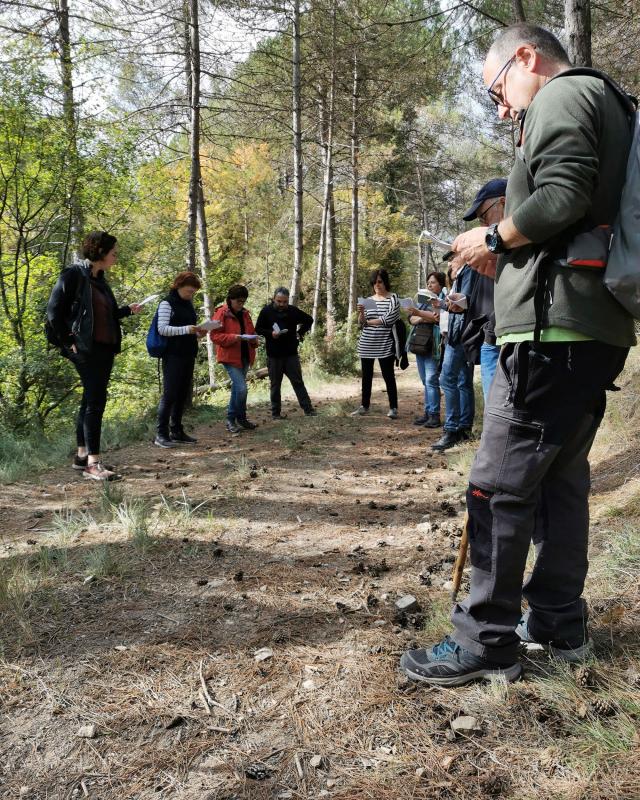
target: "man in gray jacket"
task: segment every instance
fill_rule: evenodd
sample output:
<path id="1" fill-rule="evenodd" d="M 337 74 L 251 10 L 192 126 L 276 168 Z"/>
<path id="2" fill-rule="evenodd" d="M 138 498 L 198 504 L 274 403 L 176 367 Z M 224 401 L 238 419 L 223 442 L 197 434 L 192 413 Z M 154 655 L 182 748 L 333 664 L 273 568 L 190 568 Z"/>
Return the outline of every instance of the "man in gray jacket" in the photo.
<path id="1" fill-rule="evenodd" d="M 471 471 L 467 497 L 472 574 L 469 596 L 453 608 L 454 634 L 432 648 L 405 652 L 400 665 L 410 677 L 433 684 L 452 686 L 497 675 L 513 681 L 522 673 L 516 654 L 520 641 L 541 643 L 560 659 L 579 662 L 590 653 L 586 604 L 581 596 L 587 572 L 589 468 L 588 455 L 605 409 L 605 393 L 622 369 L 630 346 L 635 344 L 633 320 L 602 284 L 608 240 L 602 226 L 612 226 L 618 210 L 632 134 L 632 105 L 601 76 L 573 74 L 565 51 L 554 36 L 542 28 L 522 24 L 500 31 L 485 60 L 483 78 L 500 116 L 521 122 L 518 152 L 507 186 L 505 217 L 499 224 L 477 228 L 458 237 L 452 247 L 466 262 L 483 273 L 493 272 L 491 254 L 498 254 L 495 291 L 496 332 L 501 349 L 500 364 L 490 391 L 481 443 Z M 536 564 L 523 588 L 522 581 L 531 539 L 536 543 Z M 521 596 L 527 600 L 529 611 L 521 620 Z"/>

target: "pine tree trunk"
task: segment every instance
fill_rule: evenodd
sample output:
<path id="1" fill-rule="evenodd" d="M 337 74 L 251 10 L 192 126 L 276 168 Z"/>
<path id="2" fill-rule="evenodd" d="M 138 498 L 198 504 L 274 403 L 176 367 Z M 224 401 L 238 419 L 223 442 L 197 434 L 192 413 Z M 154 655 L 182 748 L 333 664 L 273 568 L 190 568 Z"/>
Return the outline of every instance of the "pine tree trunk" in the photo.
<path id="1" fill-rule="evenodd" d="M 358 101 L 359 80 L 357 54 L 355 52 L 353 64 L 352 101 L 351 150 L 351 178 L 352 182 L 351 201 L 351 229 L 350 252 L 349 285 L 349 294 L 347 324 L 347 331 L 351 331 L 356 308 L 357 296 L 357 282 L 359 247 L 359 158 Z"/>
<path id="2" fill-rule="evenodd" d="M 204 192 L 202 179 L 200 155 L 200 81 L 201 77 L 199 23 L 199 0 L 189 0 L 189 16 L 190 28 L 189 49 L 191 100 L 191 119 L 192 123 L 190 147 L 191 165 L 189 204 L 189 255 L 192 271 L 195 266 L 195 247 L 196 231 L 190 227 L 195 224 L 197 235 L 200 271 L 203 283 L 203 299 L 204 315 L 208 320 L 211 316 L 211 295 L 209 283 L 210 261 Z M 209 387 L 215 387 L 215 355 L 213 343 L 207 334 L 206 341 L 209 378 Z"/>
<path id="3" fill-rule="evenodd" d="M 332 339 L 335 334 L 336 326 L 335 301 L 336 238 L 335 231 L 336 224 L 333 179 L 334 181 L 333 162 L 334 130 L 335 124 L 336 70 L 336 6 L 334 0 L 332 7 L 332 43 L 329 100 L 327 117 L 325 174 L 325 192 L 327 209 L 325 251 L 326 289 L 326 339 Z"/>
<path id="4" fill-rule="evenodd" d="M 591 47 L 591 19 L 590 0 L 565 0 L 565 27 L 568 44 L 568 54 L 570 62 L 577 66 L 592 66 Z"/>
<path id="5" fill-rule="evenodd" d="M 292 74 L 293 138 L 294 204 L 294 249 L 293 268 L 290 292 L 290 302 L 295 305 L 298 296 L 301 276 L 303 253 L 303 186 L 302 163 L 302 133 L 301 110 L 301 76 L 300 72 L 301 56 L 300 0 L 294 0 L 293 7 L 293 55 Z"/>
<path id="6" fill-rule="evenodd" d="M 189 51 L 190 79 L 187 85 L 190 90 L 189 102 L 190 108 L 189 152 L 190 160 L 190 176 L 188 194 L 187 240 L 186 268 L 191 271 L 195 271 L 196 253 L 198 191 L 200 172 L 199 152 L 200 142 L 200 64 L 199 41 L 199 13 L 198 0 L 189 0 L 185 10 L 187 14 L 185 21 L 189 31 Z M 194 53 L 194 43 L 198 49 Z"/>
<path id="7" fill-rule="evenodd" d="M 522 0 L 512 0 L 513 15 L 513 19 L 514 23 L 526 22 L 526 17 L 524 9 Z"/>
<path id="8" fill-rule="evenodd" d="M 80 168 L 77 145 L 77 117 L 74 99 L 73 76 L 73 68 L 70 37 L 68 0 L 58 0 L 58 27 L 57 34 L 60 53 L 61 76 L 63 103 L 63 114 L 69 154 L 68 180 L 66 186 L 67 201 L 69 209 L 69 231 L 63 255 L 63 263 L 67 263 L 69 245 L 76 257 L 82 237 L 84 225 L 84 216 L 77 189 Z"/>

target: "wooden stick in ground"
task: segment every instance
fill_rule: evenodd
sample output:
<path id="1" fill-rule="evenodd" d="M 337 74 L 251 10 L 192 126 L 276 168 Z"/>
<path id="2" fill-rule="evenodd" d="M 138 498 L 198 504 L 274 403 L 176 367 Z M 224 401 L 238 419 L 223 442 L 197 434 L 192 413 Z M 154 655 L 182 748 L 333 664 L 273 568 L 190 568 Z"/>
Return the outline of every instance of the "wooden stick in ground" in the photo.
<path id="1" fill-rule="evenodd" d="M 467 555 L 468 545 L 468 532 L 469 518 L 468 511 L 465 512 L 462 535 L 456 560 L 454 565 L 452 577 L 453 586 L 452 591 L 452 601 L 455 602 L 460 588 L 462 577 Z"/>

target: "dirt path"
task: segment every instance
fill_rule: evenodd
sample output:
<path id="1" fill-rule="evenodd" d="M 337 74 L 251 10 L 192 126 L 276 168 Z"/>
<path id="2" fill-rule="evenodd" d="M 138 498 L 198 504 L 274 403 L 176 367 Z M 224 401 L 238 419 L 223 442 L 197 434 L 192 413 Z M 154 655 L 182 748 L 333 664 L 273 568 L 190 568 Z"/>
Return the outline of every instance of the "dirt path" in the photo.
<path id="1" fill-rule="evenodd" d="M 220 424 L 198 430 L 198 446 L 169 452 L 142 443 L 116 453 L 126 480 L 104 490 L 62 469 L 0 489 L 3 558 L 12 565 L 13 599 L 5 604 L 4 660 L 0 662 L 0 797 L 57 798 L 341 798 L 578 798 L 582 778 L 561 760 L 566 722 L 526 686 L 417 691 L 397 676 L 397 657 L 410 642 L 427 640 L 447 630 L 448 582 L 462 523 L 464 476 L 472 446 L 435 456 L 427 446 L 439 435 L 411 425 L 420 397 L 414 371 L 400 378 L 401 419 L 387 420 L 384 395 L 375 382 L 374 413 L 364 418 L 349 418 L 358 391 L 355 383 L 326 387 L 318 418 L 304 418 L 298 408 L 286 422 L 274 423 L 259 409 L 257 431 L 230 438 Z M 453 736 L 449 722 L 463 712 L 477 717 L 478 732 Z M 415 595 L 422 609 L 399 617 L 394 602 L 405 593 Z M 529 674 L 541 675 L 547 667 L 533 659 Z"/>

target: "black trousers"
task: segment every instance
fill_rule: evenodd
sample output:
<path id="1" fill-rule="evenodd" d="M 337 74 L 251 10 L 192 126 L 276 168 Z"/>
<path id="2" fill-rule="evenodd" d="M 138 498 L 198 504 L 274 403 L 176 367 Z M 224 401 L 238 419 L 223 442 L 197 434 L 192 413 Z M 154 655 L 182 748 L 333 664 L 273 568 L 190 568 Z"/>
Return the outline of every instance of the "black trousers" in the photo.
<path id="1" fill-rule="evenodd" d="M 100 451 L 101 428 L 103 415 L 107 399 L 107 391 L 114 360 L 114 351 L 112 347 L 95 343 L 89 356 L 73 357 L 72 361 L 80 377 L 83 388 L 83 393 L 76 424 L 76 438 L 78 447 L 86 447 L 89 455 L 98 455 Z"/>
<path id="2" fill-rule="evenodd" d="M 476 654 L 506 664 L 516 661 L 518 638 L 514 631 L 521 614 L 522 596 L 528 601 L 530 612 L 528 627 L 535 640 L 565 647 L 584 640 L 588 612 L 582 594 L 588 567 L 589 499 L 590 479 L 588 455 L 605 410 L 605 391 L 623 368 L 628 350 L 595 341 L 535 344 L 531 342 L 503 345 L 488 399 L 480 445 L 471 470 L 467 495 L 471 572 L 470 596 L 453 607 L 456 643 Z M 529 545 L 533 541 L 536 551 L 535 565 L 523 587 L 523 579 Z"/>
<path id="3" fill-rule="evenodd" d="M 389 404 L 389 408 L 398 408 L 397 388 L 395 378 L 395 357 L 393 354 L 389 356 L 378 360 L 387 391 Z M 370 403 L 375 359 L 371 358 L 361 358 L 362 382 L 362 404 L 365 408 L 369 408 Z"/>
<path id="4" fill-rule="evenodd" d="M 268 369 L 270 381 L 270 398 L 272 415 L 280 415 L 281 407 L 281 386 L 284 375 L 288 378 L 293 388 L 301 408 L 306 411 L 310 411 L 312 407 L 311 401 L 303 381 L 300 360 L 297 353 L 288 356 L 280 357 L 268 356 Z"/>
<path id="5" fill-rule="evenodd" d="M 173 434 L 182 432 L 182 418 L 185 405 L 191 389 L 195 361 L 195 357 L 169 354 L 162 357 L 163 385 L 163 393 L 158 407 L 157 426 L 158 433 L 168 438 L 170 429 Z"/>

